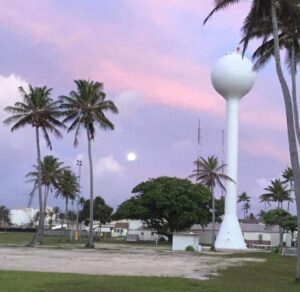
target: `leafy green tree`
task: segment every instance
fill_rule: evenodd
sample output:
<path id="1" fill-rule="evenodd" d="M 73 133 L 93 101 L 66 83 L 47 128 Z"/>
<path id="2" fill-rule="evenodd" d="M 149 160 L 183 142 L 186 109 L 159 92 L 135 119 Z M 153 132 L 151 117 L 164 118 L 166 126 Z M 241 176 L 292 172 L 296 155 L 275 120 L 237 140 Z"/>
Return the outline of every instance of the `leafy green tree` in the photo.
<path id="1" fill-rule="evenodd" d="M 200 224 L 204 226 L 211 222 L 212 214 L 211 215 L 210 192 L 206 187 L 200 184 L 194 184 L 190 181 L 186 179 L 181 179 L 174 177 L 158 177 L 141 183 L 135 187 L 131 192 L 135 195 L 121 204 L 114 215 L 114 219 L 135 219 L 142 220 L 151 228 L 157 231 L 158 234 L 165 235 L 171 240 L 172 238 L 172 233 L 186 230 L 194 224 Z"/>
<path id="2" fill-rule="evenodd" d="M 1 207 L 0 205 L 0 225 L 1 227 L 6 226 L 11 224 L 10 214 L 10 210 L 9 209 L 2 205 Z"/>
<path id="3" fill-rule="evenodd" d="M 224 174 L 223 171 L 225 164 L 219 165 L 218 158 L 214 156 L 209 156 L 206 160 L 202 157 L 194 162 L 196 168 L 191 176 L 191 177 L 195 177 L 197 181 L 205 185 L 209 188 L 211 192 L 212 208 L 212 240 L 211 249 L 215 251 L 215 221 L 216 223 L 215 216 L 215 200 L 214 191 L 216 186 L 219 186 L 222 190 L 226 191 L 225 187 L 222 181 L 225 180 L 229 180 L 234 181 L 230 177 Z"/>
<path id="4" fill-rule="evenodd" d="M 277 225 L 279 226 L 280 234 L 280 247 L 284 246 L 283 245 L 283 235 L 285 228 L 290 228 L 289 225 L 288 221 L 291 219 L 292 215 L 288 212 L 283 209 L 279 208 L 275 209 L 270 210 L 264 214 L 263 219 L 264 223 L 267 225 Z"/>
<path id="5" fill-rule="evenodd" d="M 98 196 L 94 199 L 93 208 L 94 206 L 94 211 L 93 213 L 94 217 L 94 221 L 98 221 L 100 229 L 102 225 L 107 223 L 111 221 L 112 220 L 112 216 L 113 208 L 107 205 L 105 201 L 102 197 Z M 89 219 L 90 221 L 89 214 L 89 208 L 90 204 L 89 200 L 85 200 L 83 206 L 83 207 L 79 215 L 79 218 L 80 222 L 84 222 L 85 225 L 89 225 Z"/>
<path id="6" fill-rule="evenodd" d="M 288 37 L 292 44 L 291 54 L 292 64 L 292 78 L 295 78 L 296 63 L 295 58 L 295 47 L 297 43 L 292 41 L 290 37 L 296 35 L 298 40 L 300 12 L 300 0 L 252 0 L 250 11 L 244 22 L 243 30 L 243 38 L 244 52 L 247 47 L 249 41 L 254 38 L 260 38 L 264 42 L 268 41 L 270 35 L 272 35 L 274 42 L 274 57 L 278 79 L 281 86 L 285 107 L 290 158 L 294 177 L 294 185 L 298 218 L 298 228 L 300 228 L 300 172 L 299 155 L 297 141 L 300 135 L 298 111 L 296 99 L 296 82 L 292 80 L 292 94 L 290 90 L 283 71 L 280 52 L 280 38 L 282 34 L 288 32 Z M 215 0 L 215 7 L 205 20 L 205 22 L 216 12 L 224 9 L 233 4 L 241 2 L 240 0 Z M 296 279 L 300 282 L 300 237 L 298 237 Z M 266 35 L 265 26 L 261 31 L 262 23 L 269 24 L 271 33 Z M 261 54 L 266 54 L 268 51 L 262 51 Z"/>
<path id="7" fill-rule="evenodd" d="M 94 248 L 93 239 L 93 203 L 94 199 L 93 182 L 93 169 L 91 143 L 95 137 L 95 126 L 97 125 L 104 130 L 114 130 L 114 124 L 105 116 L 105 112 L 118 113 L 118 109 L 112 101 L 106 99 L 106 95 L 103 90 L 103 85 L 102 83 L 86 80 L 75 80 L 75 82 L 77 89 L 70 92 L 69 96 L 62 96 L 61 99 L 62 104 L 61 107 L 65 116 L 64 122 L 72 122 L 68 129 L 68 132 L 75 130 L 74 146 L 78 145 L 78 139 L 81 128 L 84 128 L 86 132 L 88 145 L 88 151 L 90 171 L 90 228 L 88 241 L 86 247 Z"/>
<path id="8" fill-rule="evenodd" d="M 64 124 L 58 119 L 61 115 L 59 108 L 59 102 L 52 99 L 50 97 L 52 89 L 47 88 L 46 86 L 33 88 L 30 84 L 29 89 L 27 93 L 23 87 L 19 87 L 19 90 L 23 98 L 23 102 L 17 102 L 12 106 L 7 106 L 4 111 L 13 114 L 3 122 L 6 125 L 13 125 L 11 131 L 13 132 L 26 126 L 35 127 L 37 154 L 38 176 L 39 207 L 41 218 L 43 215 L 42 181 L 41 164 L 40 137 L 40 130 L 42 133 L 47 145 L 51 149 L 52 147 L 49 132 L 53 134 L 57 137 L 61 137 L 62 135 L 58 129 L 64 127 Z M 33 246 L 43 233 L 43 217 L 39 222 L 39 227 L 35 235 L 28 245 Z"/>

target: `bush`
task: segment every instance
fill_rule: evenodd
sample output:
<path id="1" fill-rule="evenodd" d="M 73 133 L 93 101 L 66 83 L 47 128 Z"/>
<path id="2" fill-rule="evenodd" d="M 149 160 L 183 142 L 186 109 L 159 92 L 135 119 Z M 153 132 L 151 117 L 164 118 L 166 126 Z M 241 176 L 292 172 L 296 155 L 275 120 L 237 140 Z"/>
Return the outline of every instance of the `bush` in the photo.
<path id="1" fill-rule="evenodd" d="M 185 250 L 185 251 L 194 252 L 195 252 L 195 250 L 193 246 L 190 245 L 186 247 Z"/>
<path id="2" fill-rule="evenodd" d="M 272 253 L 277 254 L 281 253 L 280 252 L 280 247 L 278 246 L 274 247 L 272 247 Z"/>

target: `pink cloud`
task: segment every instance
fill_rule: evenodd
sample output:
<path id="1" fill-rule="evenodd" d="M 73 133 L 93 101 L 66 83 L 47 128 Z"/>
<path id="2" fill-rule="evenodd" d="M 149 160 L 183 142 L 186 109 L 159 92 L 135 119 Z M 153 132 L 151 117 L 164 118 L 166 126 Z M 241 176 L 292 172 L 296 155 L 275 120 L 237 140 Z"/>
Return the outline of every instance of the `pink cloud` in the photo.
<path id="1" fill-rule="evenodd" d="M 288 149 L 284 149 L 277 144 L 276 144 L 269 140 L 265 139 L 263 140 L 258 140 L 252 141 L 254 140 L 241 141 L 241 145 L 240 146 L 242 150 L 256 156 L 266 156 L 276 160 L 280 162 L 283 162 L 287 164 L 289 163 L 289 154 Z"/>
<path id="2" fill-rule="evenodd" d="M 136 0 L 123 2 L 132 10 L 134 15 L 140 16 L 143 21 L 140 25 L 124 28 L 117 22 L 95 18 L 87 19 L 87 12 L 75 6 L 70 7 L 70 11 L 59 9 L 58 2 L 33 0 L 29 1 L 3 0 L 0 6 L 0 22 L 16 32 L 31 38 L 36 42 L 49 43 L 59 51 L 56 62 L 74 78 L 95 78 L 105 83 L 107 90 L 112 88 L 114 92 L 129 90 L 137 91 L 149 102 L 153 102 L 207 112 L 216 115 L 223 115 L 225 111 L 225 103 L 213 90 L 210 80 L 210 67 L 206 58 L 214 48 L 218 47 L 223 42 L 221 38 L 227 38 L 227 33 L 218 34 L 218 38 L 212 38 L 204 44 L 196 43 L 203 56 L 201 60 L 196 60 L 188 54 L 180 56 L 172 46 L 179 44 L 181 37 L 191 41 L 199 37 L 194 33 L 208 33 L 214 31 L 238 31 L 244 14 L 247 10 L 248 4 L 243 4 L 216 15 L 207 26 L 203 27 L 201 23 L 212 7 L 212 1 L 184 0 L 163 1 L 155 0 Z M 285 129 L 285 121 L 281 113 L 272 108 L 266 113 L 264 109 L 254 108 L 246 108 L 241 115 L 241 122 L 250 126 L 278 129 Z M 184 28 L 182 24 L 187 17 L 194 18 L 201 31 Z M 170 43 L 170 47 L 167 52 L 160 47 L 162 40 Z M 222 21 L 219 20 L 222 13 Z"/>

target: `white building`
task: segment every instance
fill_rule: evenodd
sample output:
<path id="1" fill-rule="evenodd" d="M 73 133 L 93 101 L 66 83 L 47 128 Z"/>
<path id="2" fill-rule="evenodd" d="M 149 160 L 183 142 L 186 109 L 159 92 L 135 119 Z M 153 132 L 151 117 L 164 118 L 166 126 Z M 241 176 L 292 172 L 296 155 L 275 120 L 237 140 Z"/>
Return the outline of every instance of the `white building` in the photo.
<path id="1" fill-rule="evenodd" d="M 242 233 L 245 241 L 248 247 L 269 246 L 278 246 L 280 241 L 279 226 L 267 226 L 263 224 L 240 223 Z M 196 224 L 191 227 L 191 231 L 199 234 L 199 243 L 207 245 L 211 244 L 212 236 L 212 223 L 202 229 L 201 225 Z M 291 246 L 291 235 L 287 233 L 284 236 L 284 241 L 287 246 Z M 220 226 L 219 224 L 216 224 L 216 237 L 218 233 Z"/>
<path id="2" fill-rule="evenodd" d="M 25 226 L 30 225 L 33 221 L 34 223 L 34 218 L 37 213 L 39 210 L 38 209 L 28 208 L 23 208 L 21 209 L 11 209 L 10 212 L 10 216 L 12 225 L 19 226 Z"/>

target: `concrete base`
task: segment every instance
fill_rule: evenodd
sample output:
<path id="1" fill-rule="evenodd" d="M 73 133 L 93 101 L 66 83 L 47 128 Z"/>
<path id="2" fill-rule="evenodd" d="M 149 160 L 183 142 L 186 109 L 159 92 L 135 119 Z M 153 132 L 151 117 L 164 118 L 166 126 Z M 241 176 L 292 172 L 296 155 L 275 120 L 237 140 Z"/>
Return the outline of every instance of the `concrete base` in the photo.
<path id="1" fill-rule="evenodd" d="M 223 220 L 216 240 L 215 245 L 216 250 L 245 250 L 247 249 L 241 230 L 238 220 L 237 216 L 235 215 L 234 215 L 229 214 L 225 215 Z"/>

